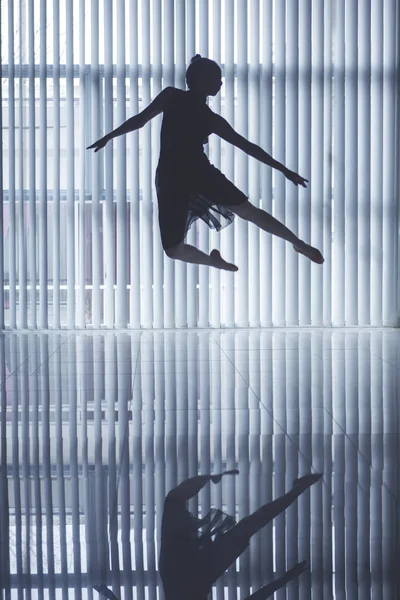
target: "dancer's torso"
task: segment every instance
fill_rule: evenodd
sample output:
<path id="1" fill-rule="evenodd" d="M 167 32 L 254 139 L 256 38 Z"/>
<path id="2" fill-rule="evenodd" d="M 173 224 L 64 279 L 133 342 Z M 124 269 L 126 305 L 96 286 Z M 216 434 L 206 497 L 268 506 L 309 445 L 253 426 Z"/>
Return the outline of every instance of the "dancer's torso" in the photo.
<path id="1" fill-rule="evenodd" d="M 190 167 L 208 160 L 207 156 L 204 151 L 204 144 L 208 143 L 208 137 L 212 132 L 212 120 L 214 114 L 205 102 L 201 103 L 190 91 L 185 91 L 175 88 L 175 92 L 168 101 L 163 113 L 161 132 L 159 166 L 168 168 L 181 167 Z"/>

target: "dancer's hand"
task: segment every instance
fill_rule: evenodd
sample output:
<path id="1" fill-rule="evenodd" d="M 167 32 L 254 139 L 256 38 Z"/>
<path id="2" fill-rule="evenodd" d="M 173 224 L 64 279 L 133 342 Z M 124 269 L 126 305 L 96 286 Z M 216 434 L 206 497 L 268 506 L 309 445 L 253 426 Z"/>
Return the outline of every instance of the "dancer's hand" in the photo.
<path id="1" fill-rule="evenodd" d="M 303 187 L 307 187 L 306 183 L 304 183 L 309 181 L 293 171 L 291 171 L 288 169 L 284 168 L 283 173 L 288 180 L 294 183 L 295 186 L 302 185 Z"/>
<path id="2" fill-rule="evenodd" d="M 226 471 L 221 474 L 211 476 L 211 481 L 214 483 L 219 483 L 221 480 L 223 475 L 235 475 L 239 474 L 239 470 L 229 470 L 231 471 Z"/>
<path id="3" fill-rule="evenodd" d="M 98 150 L 103 148 L 107 143 L 110 139 L 108 135 L 105 135 L 105 136 L 101 138 L 86 149 L 95 149 L 95 152 L 98 152 Z"/>

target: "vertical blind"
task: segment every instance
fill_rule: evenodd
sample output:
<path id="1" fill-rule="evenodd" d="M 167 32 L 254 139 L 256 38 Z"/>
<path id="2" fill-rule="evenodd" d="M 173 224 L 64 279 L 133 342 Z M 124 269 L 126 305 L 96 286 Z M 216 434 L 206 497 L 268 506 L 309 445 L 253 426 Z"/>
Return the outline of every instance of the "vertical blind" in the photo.
<path id="1" fill-rule="evenodd" d="M 293 326 L 396 326 L 399 322 L 398 228 L 399 222 L 399 3 L 394 0 L 253 0 L 116 0 L 71 1 L 49 0 L 9 0 L 1 3 L 1 130 L 0 327 L 5 328 L 133 328 Z M 170 260 L 162 251 L 154 179 L 158 157 L 161 114 L 139 131 L 117 138 L 97 154 L 85 147 L 144 108 L 167 85 L 185 89 L 185 69 L 197 51 L 221 64 L 224 84 L 221 93 L 208 101 L 212 110 L 223 115 L 237 131 L 309 180 L 308 188 L 296 188 L 280 174 L 212 135 L 207 152 L 211 162 L 249 196 L 251 202 L 273 214 L 325 255 L 323 267 L 294 252 L 291 245 L 236 217 L 234 224 L 218 233 L 199 222 L 189 231 L 187 241 L 207 252 L 216 247 L 240 268 L 235 274 Z"/>

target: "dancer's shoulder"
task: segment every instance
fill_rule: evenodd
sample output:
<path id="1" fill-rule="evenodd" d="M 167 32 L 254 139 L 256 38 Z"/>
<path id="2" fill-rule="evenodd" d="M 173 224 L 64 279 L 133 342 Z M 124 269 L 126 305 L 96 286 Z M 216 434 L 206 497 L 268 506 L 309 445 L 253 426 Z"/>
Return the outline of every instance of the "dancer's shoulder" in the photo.
<path id="1" fill-rule="evenodd" d="M 163 112 L 167 108 L 168 104 L 175 95 L 176 88 L 170 86 L 163 89 L 151 103 L 139 114 L 141 121 L 141 126 L 145 125 L 149 121 L 156 116 Z"/>

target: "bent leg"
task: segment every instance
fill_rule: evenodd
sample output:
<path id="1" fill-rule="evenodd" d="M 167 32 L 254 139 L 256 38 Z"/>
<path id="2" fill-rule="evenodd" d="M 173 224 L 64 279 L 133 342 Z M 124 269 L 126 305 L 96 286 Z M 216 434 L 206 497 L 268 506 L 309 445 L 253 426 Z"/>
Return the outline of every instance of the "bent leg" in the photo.
<path id="1" fill-rule="evenodd" d="M 211 481 L 211 475 L 197 475 L 199 476 L 194 476 L 183 481 L 176 487 L 171 490 L 167 495 L 171 498 L 177 498 L 182 500 L 186 502 L 199 493 L 204 486 Z"/>
<path id="2" fill-rule="evenodd" d="M 190 263 L 211 266 L 219 269 L 231 271 L 236 271 L 239 269 L 234 265 L 223 260 L 218 250 L 213 250 L 209 255 L 203 252 L 194 246 L 182 243 L 174 247 L 165 250 L 166 253 L 170 258 Z"/>
<path id="3" fill-rule="evenodd" d="M 201 264 L 211 266 L 211 259 L 209 255 L 203 252 L 197 248 L 191 245 L 181 243 L 181 244 L 165 250 L 166 255 L 170 258 L 173 259 L 196 264 Z"/>

